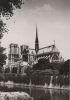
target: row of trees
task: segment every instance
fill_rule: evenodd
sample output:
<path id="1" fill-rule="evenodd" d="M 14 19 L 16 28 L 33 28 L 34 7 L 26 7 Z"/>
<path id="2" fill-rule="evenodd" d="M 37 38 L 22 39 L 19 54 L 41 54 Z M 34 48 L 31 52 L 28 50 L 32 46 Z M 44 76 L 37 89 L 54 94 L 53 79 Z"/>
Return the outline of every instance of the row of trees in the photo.
<path id="1" fill-rule="evenodd" d="M 20 9 L 23 2 L 21 1 L 23 0 L 0 0 L 0 73 L 2 71 L 2 67 L 6 62 L 7 57 L 5 53 L 4 54 L 5 48 L 1 46 L 1 40 L 3 37 L 5 32 L 6 34 L 8 31 L 8 29 L 6 27 L 6 23 L 4 23 L 2 17 L 8 18 L 5 20 L 7 20 L 11 17 L 13 16 L 14 12 L 15 9 L 19 8 Z"/>
<path id="2" fill-rule="evenodd" d="M 60 74 L 70 74 L 70 59 L 66 61 L 61 65 L 63 66 L 60 66 L 60 71 L 59 69 Z"/>
<path id="3" fill-rule="evenodd" d="M 64 61 L 66 62 L 58 63 L 50 63 L 46 61 L 48 60 L 44 59 L 40 59 L 37 64 L 36 63 L 33 67 L 33 70 L 38 70 L 43 71 L 41 70 L 51 69 L 51 71 L 55 70 L 59 72 L 59 74 L 69 74 L 70 72 L 70 60 Z M 49 74 L 50 74 L 50 73 L 49 72 Z"/>

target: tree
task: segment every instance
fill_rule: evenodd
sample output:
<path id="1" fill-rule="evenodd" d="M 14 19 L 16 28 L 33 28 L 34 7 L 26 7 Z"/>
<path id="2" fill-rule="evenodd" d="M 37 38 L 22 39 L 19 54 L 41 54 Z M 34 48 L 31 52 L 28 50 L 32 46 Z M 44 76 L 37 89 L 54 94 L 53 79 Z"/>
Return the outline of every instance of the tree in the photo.
<path id="1" fill-rule="evenodd" d="M 6 29 L 6 25 L 0 18 L 0 39 L 2 39 L 2 38 L 4 34 L 4 33 L 8 32 L 7 27 Z"/>
<path id="2" fill-rule="evenodd" d="M 70 59 L 68 59 L 68 60 L 64 62 L 59 71 L 60 74 L 70 74 Z"/>
<path id="3" fill-rule="evenodd" d="M 42 70 L 49 69 L 49 60 L 47 59 L 42 59 L 38 60 L 38 63 L 33 66 L 33 69 L 38 70 Z"/>
<path id="4" fill-rule="evenodd" d="M 0 42 L 0 72 L 2 72 L 2 67 L 6 62 L 7 57 L 5 53 L 4 54 L 5 48 L 1 47 L 1 40 Z M 7 32 L 6 26 L 5 22 L 4 24 L 2 20 L 0 20 L 0 41 L 2 38 L 4 33 Z"/>
<path id="5" fill-rule="evenodd" d="M 20 9 L 22 4 L 22 0 L 0 0 L 0 40 L 3 36 L 3 33 L 7 32 L 7 30 L 5 26 L 7 25 L 2 21 L 1 16 L 2 15 L 4 17 L 9 17 L 9 18 L 13 16 L 14 12 L 12 11 L 15 10 L 17 8 L 19 8 Z"/>
<path id="6" fill-rule="evenodd" d="M 13 11 L 15 8 L 19 8 L 20 9 L 21 8 L 22 0 L 0 0 L 0 16 L 2 14 L 4 16 L 10 16 L 8 15 L 12 16 L 14 14 Z"/>
<path id="7" fill-rule="evenodd" d="M 21 1 L 23 0 L 0 0 L 0 40 L 3 36 L 3 33 L 7 32 L 6 25 L 2 20 L 1 18 L 1 14 L 3 17 L 9 17 L 9 18 L 13 16 L 14 12 L 12 11 L 15 10 L 17 8 L 19 8 L 20 9 L 23 2 Z"/>
<path id="8" fill-rule="evenodd" d="M 6 24 L 2 21 L 1 16 L 5 17 L 9 17 L 9 18 L 13 16 L 14 12 L 13 14 L 13 10 L 15 10 L 17 8 L 21 9 L 19 8 L 21 8 L 22 0 L 0 0 L 0 41 L 4 35 L 4 33 L 8 32 L 7 31 Z M 5 53 L 4 54 L 5 48 L 1 47 L 1 40 L 0 42 L 0 73 L 2 71 L 2 67 L 6 62 L 7 57 Z"/>
<path id="9" fill-rule="evenodd" d="M 1 16 L 2 15 L 4 17 L 9 17 L 9 18 L 13 16 L 14 12 L 12 11 L 15 10 L 17 8 L 19 8 L 20 9 L 22 4 L 22 0 L 0 0 L 0 40 L 3 36 L 3 33 L 7 32 L 7 30 L 5 26 L 7 25 L 2 21 Z"/>
<path id="10" fill-rule="evenodd" d="M 5 50 L 6 49 L 0 46 L 0 72 L 2 72 L 2 68 L 3 66 L 6 62 L 7 57 L 5 53 L 4 52 Z"/>

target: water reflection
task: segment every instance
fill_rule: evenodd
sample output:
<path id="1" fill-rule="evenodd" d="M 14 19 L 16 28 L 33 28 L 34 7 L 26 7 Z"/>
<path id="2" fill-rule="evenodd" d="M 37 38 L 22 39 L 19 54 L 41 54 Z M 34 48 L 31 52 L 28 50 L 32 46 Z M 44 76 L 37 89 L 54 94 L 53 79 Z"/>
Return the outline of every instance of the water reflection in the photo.
<path id="1" fill-rule="evenodd" d="M 36 99 L 34 100 L 69 100 L 69 91 L 60 90 L 46 89 L 42 90 L 44 89 L 32 89 L 31 93 L 30 91 L 31 95 L 32 96 Z"/>
<path id="2" fill-rule="evenodd" d="M 26 92 L 32 97 L 34 97 L 34 100 L 69 100 L 69 95 L 70 91 L 66 90 L 62 90 L 52 89 L 48 89 L 38 88 L 28 87 L 20 86 L 20 84 L 17 88 L 17 85 L 15 88 L 15 86 L 12 88 L 13 87 L 9 88 L 6 86 L 2 86 L 4 87 L 0 86 L 0 91 L 8 92 L 12 92 L 19 91 Z"/>

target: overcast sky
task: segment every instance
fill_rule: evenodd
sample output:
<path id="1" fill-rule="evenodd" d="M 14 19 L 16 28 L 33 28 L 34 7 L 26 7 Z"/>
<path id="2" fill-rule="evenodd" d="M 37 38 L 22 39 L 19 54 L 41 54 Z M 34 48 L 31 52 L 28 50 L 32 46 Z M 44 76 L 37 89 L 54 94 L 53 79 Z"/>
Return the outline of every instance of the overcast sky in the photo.
<path id="1" fill-rule="evenodd" d="M 52 45 L 54 42 L 55 39 L 55 43 L 57 47 L 61 53 L 64 58 L 66 59 L 70 58 L 70 0 L 24 0 L 24 5 L 23 5 L 21 10 L 15 10 L 14 12 L 14 16 L 7 21 L 6 20 L 7 26 L 9 30 L 8 34 L 7 34 L 3 37 L 2 44 L 4 47 L 8 48 L 10 43 L 18 43 L 20 45 L 24 44 L 28 45 L 32 48 L 34 48 L 35 44 L 36 27 L 36 25 L 37 23 L 38 33 L 40 47 L 49 46 L 47 45 Z"/>

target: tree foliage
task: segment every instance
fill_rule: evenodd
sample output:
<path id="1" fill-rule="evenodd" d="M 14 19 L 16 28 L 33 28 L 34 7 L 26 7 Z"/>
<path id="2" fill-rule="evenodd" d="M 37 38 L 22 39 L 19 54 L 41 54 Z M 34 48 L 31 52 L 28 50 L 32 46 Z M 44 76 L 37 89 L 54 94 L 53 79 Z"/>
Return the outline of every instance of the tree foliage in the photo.
<path id="1" fill-rule="evenodd" d="M 3 33 L 7 32 L 6 25 L 1 18 L 1 14 L 3 17 L 9 17 L 9 18 L 13 16 L 14 12 L 13 14 L 13 10 L 16 10 L 14 9 L 19 8 L 20 9 L 22 4 L 22 0 L 0 0 L 0 40 L 3 36 Z"/>
<path id="2" fill-rule="evenodd" d="M 20 9 L 21 8 L 22 0 L 0 0 L 0 16 L 2 14 L 4 16 L 10 16 L 8 15 L 12 16 L 13 15 L 13 11 L 15 8 L 19 8 Z"/>
<path id="3" fill-rule="evenodd" d="M 17 73 L 18 68 L 17 67 L 13 67 L 12 69 L 12 73 Z"/>
<path id="4" fill-rule="evenodd" d="M 69 74 L 70 72 L 70 60 L 64 61 L 66 62 L 56 63 L 51 63 L 49 62 L 45 59 L 40 59 L 37 64 L 33 65 L 33 70 L 44 70 L 48 69 L 46 70 L 51 69 L 53 71 L 54 69 L 54 75 L 58 70 L 59 74 Z M 55 73 L 55 71 L 56 71 L 56 72 Z"/>
<path id="5" fill-rule="evenodd" d="M 70 59 L 66 61 L 65 61 L 63 65 L 61 67 L 59 71 L 60 74 L 70 74 Z"/>
<path id="6" fill-rule="evenodd" d="M 8 32 L 7 27 L 6 29 L 6 25 L 0 18 L 0 39 L 2 39 L 2 38 L 4 34 L 4 33 Z"/>
<path id="7" fill-rule="evenodd" d="M 20 9 L 22 4 L 22 0 L 0 0 L 0 40 L 3 36 L 3 32 L 4 33 L 8 31 L 6 27 L 6 25 L 1 18 L 2 18 L 1 15 L 4 17 L 8 17 L 8 18 L 12 17 L 14 13 L 13 14 L 13 10 L 16 10 L 14 9 L 19 8 Z"/>
<path id="8" fill-rule="evenodd" d="M 42 59 L 38 60 L 38 63 L 33 66 L 33 69 L 38 70 L 42 70 L 49 69 L 53 69 L 53 67 L 49 65 L 51 65 L 48 59 Z M 49 68 L 49 66 L 50 66 L 50 67 Z"/>
<path id="9" fill-rule="evenodd" d="M 0 42 L 0 72 L 2 72 L 2 67 L 6 62 L 7 57 L 5 53 L 4 54 L 5 48 L 1 46 L 1 41 Z M 7 32 L 6 24 L 0 19 L 0 40 L 1 40 L 3 36 L 5 32 Z"/>
<path id="10" fill-rule="evenodd" d="M 0 46 L 0 72 L 2 72 L 2 68 L 5 63 L 6 65 L 6 61 L 7 57 L 5 53 L 4 52 L 5 50 L 6 49 Z"/>

